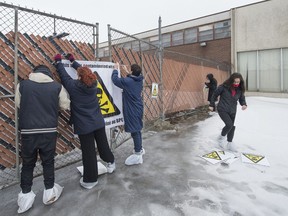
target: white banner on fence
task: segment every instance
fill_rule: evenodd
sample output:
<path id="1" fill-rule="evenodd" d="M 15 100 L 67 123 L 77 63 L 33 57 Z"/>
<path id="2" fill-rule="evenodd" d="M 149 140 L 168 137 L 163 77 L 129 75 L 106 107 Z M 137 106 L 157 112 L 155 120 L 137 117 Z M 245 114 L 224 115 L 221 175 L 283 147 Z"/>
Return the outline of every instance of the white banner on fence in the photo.
<path id="1" fill-rule="evenodd" d="M 111 77 L 114 67 L 114 63 L 110 62 L 92 61 L 76 61 L 83 66 L 89 67 L 97 76 L 98 80 L 98 84 L 97 86 L 99 93 L 96 95 L 99 99 L 99 103 L 104 120 L 105 120 L 106 128 L 110 128 L 116 126 L 123 125 L 124 121 L 122 109 L 122 91 L 112 83 Z M 67 72 L 73 79 L 77 79 L 77 74 L 74 68 L 71 67 L 70 61 L 66 60 L 62 60 L 62 61 Z"/>

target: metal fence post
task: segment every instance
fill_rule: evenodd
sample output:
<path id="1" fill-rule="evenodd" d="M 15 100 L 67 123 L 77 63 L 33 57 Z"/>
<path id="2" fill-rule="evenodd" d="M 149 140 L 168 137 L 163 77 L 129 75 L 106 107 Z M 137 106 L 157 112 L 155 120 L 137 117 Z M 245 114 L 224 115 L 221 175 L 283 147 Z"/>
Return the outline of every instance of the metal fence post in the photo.
<path id="1" fill-rule="evenodd" d="M 96 40 L 96 45 L 95 42 L 95 35 L 93 38 L 94 44 L 94 48 L 96 53 L 95 54 L 96 60 L 99 60 L 99 23 L 96 23 Z M 95 30 L 94 30 L 95 28 L 93 28 L 93 30 L 94 32 Z"/>
<path id="2" fill-rule="evenodd" d="M 20 152 L 21 138 L 19 130 L 19 110 L 14 102 L 15 94 L 19 81 L 28 77 L 31 71 L 36 65 L 43 64 L 49 67 L 53 61 L 50 54 L 56 50 L 60 53 L 73 51 L 79 60 L 95 60 L 98 55 L 98 37 L 99 39 L 98 25 L 83 22 L 51 14 L 0 2 L 0 35 L 2 43 L 0 67 L 1 65 L 0 105 L 3 124 L 0 136 L 1 141 L 0 146 L 5 148 L 5 152 L 2 152 L 0 159 L 0 189 L 12 183 L 19 182 L 21 170 L 21 161 Z M 77 161 L 81 160 L 81 154 L 79 150 L 80 145 L 79 140 L 74 137 L 73 129 L 68 125 L 70 112 L 62 111 L 59 117 L 60 124 L 58 125 L 59 131 L 59 135 L 57 140 L 56 155 L 63 155 L 63 157 L 55 157 L 55 168 L 59 168 Z M 33 176 L 36 176 L 42 173 L 41 163 L 36 163 Z M 69 30 L 71 34 L 67 33 Z"/>
<path id="3" fill-rule="evenodd" d="M 53 30 L 54 28 L 53 36 L 56 36 L 57 35 L 56 28 L 56 17 L 54 17 L 53 20 Z M 56 14 L 53 15 L 56 16 Z"/>
<path id="4" fill-rule="evenodd" d="M 15 43 L 14 50 L 14 99 L 18 82 L 18 10 L 19 9 L 15 8 L 15 18 L 14 33 L 15 31 L 14 40 L 14 45 Z M 19 182 L 20 178 L 19 157 L 19 145 L 18 126 L 18 109 L 15 102 L 15 135 L 16 153 L 16 171 L 17 179 Z"/>
<path id="5" fill-rule="evenodd" d="M 109 56 L 109 61 L 112 62 L 112 52 L 111 45 L 112 47 L 111 35 L 111 31 L 110 24 L 107 25 L 108 29 L 108 42 Z"/>
<path id="6" fill-rule="evenodd" d="M 161 111 L 160 116 L 163 121 L 164 119 L 164 107 L 163 92 L 164 88 L 163 83 L 163 72 L 162 68 L 163 60 L 163 51 L 162 42 L 161 25 L 162 21 L 160 15 L 158 22 L 159 27 L 158 25 L 159 45 L 158 52 L 159 62 L 160 78 L 160 82 L 159 89 L 160 95 Z"/>

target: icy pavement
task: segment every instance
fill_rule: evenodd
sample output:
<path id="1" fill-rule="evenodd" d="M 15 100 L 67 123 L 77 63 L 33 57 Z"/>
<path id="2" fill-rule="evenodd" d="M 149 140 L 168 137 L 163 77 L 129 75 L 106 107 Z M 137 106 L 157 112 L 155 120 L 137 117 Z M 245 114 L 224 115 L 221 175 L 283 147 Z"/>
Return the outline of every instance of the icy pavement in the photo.
<path id="1" fill-rule="evenodd" d="M 116 164 L 116 172 L 112 174 L 106 174 L 99 177 L 99 184 L 91 190 L 82 189 L 79 184 L 80 175 L 76 168 L 80 163 L 74 164 L 56 171 L 56 182 L 64 187 L 64 192 L 58 201 L 50 206 L 46 206 L 42 203 L 43 187 L 42 177 L 35 178 L 33 188 L 36 198 L 32 209 L 22 215 L 76 216 L 80 215 L 87 216 L 212 216 L 268 216 L 288 215 L 288 159 L 287 155 L 288 147 L 288 123 L 288 99 L 277 99 L 257 97 L 247 97 L 248 109 L 244 111 L 238 109 L 236 120 L 236 130 L 234 140 L 241 152 L 260 154 L 265 155 L 270 163 L 270 167 L 243 163 L 239 160 L 228 166 L 222 166 L 218 164 L 211 164 L 199 156 L 209 152 L 217 147 L 215 140 L 223 125 L 218 115 L 213 115 L 204 121 L 191 124 L 188 120 L 178 125 L 178 129 L 169 131 L 145 134 L 144 145 L 146 151 L 143 164 L 129 167 L 124 165 L 125 158 L 132 152 L 132 145 L 131 140 L 125 143 L 115 150 Z M 20 190 L 19 184 L 1 190 L 0 206 L 2 216 L 17 215 L 17 195 Z"/>

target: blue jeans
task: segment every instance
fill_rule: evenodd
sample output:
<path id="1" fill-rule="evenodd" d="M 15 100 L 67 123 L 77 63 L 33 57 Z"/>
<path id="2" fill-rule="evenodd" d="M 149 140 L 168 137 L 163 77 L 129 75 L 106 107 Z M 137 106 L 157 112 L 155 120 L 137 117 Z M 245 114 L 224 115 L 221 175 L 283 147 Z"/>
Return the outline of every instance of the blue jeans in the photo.
<path id="1" fill-rule="evenodd" d="M 142 136 L 141 131 L 136 131 L 138 132 L 132 132 L 131 134 L 134 144 L 134 148 L 135 152 L 140 152 L 142 149 Z"/>

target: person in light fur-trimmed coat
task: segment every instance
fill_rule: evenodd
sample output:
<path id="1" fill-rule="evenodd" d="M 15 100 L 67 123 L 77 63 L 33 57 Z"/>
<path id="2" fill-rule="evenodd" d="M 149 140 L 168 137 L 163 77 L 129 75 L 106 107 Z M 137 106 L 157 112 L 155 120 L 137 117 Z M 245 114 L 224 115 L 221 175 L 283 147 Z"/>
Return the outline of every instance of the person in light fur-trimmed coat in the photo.
<path id="1" fill-rule="evenodd" d="M 19 127 L 21 135 L 21 156 L 22 160 L 21 179 L 20 185 L 21 191 L 18 195 L 18 213 L 22 213 L 25 212 L 31 208 L 34 202 L 36 196 L 32 189 L 34 168 L 39 154 L 42 163 L 45 189 L 43 195 L 43 203 L 47 205 L 55 202 L 61 195 L 63 188 L 55 182 L 54 157 L 56 149 L 57 134 L 58 116 L 59 108 L 65 110 L 70 109 L 70 101 L 68 93 L 62 85 L 54 80 L 51 72 L 47 66 L 43 65 L 37 65 L 29 75 L 29 79 L 21 81 L 17 86 L 15 96 L 15 101 L 16 105 L 19 109 Z"/>

